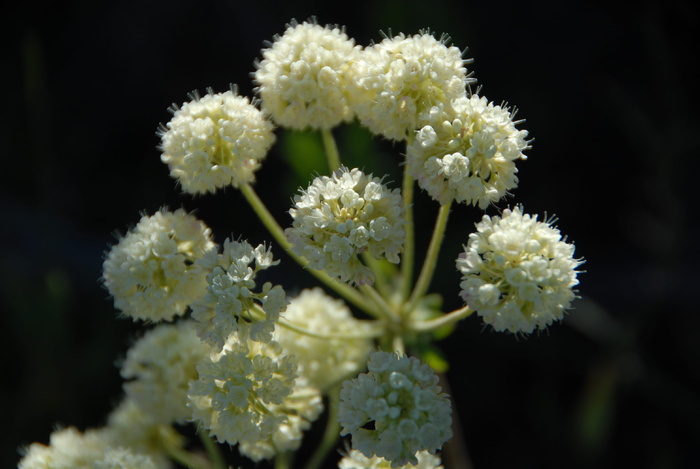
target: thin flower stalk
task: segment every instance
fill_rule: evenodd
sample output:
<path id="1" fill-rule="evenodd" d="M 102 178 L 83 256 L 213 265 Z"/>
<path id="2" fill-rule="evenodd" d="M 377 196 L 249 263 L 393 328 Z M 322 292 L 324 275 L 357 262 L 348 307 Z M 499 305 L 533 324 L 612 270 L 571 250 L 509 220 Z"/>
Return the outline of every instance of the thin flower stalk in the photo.
<path id="1" fill-rule="evenodd" d="M 448 219 L 451 204 L 441 205 L 436 221 L 429 247 L 420 274 L 410 298 L 403 311 L 406 314 L 410 313 L 416 306 L 419 300 L 424 296 L 428 289 L 433 276 L 440 249 L 444 235 Z"/>

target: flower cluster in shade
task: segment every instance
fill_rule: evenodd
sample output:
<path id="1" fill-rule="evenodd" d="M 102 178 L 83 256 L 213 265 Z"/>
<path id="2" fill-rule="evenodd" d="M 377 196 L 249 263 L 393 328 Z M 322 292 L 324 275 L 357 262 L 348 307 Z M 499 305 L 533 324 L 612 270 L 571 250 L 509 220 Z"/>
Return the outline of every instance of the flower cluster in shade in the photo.
<path id="1" fill-rule="evenodd" d="M 447 45 L 449 38 L 437 39 L 427 31 L 413 36 L 406 36 L 402 34 L 365 48 L 351 69 L 352 80 L 350 88 L 354 110 L 361 123 L 374 133 L 393 140 L 406 140 L 413 131 L 418 128 L 420 117 L 434 106 L 440 105 L 449 106 L 452 101 L 466 95 L 466 86 L 475 81 L 468 77 L 465 65 L 469 61 L 463 59 L 461 51 L 457 47 Z"/>
<path id="2" fill-rule="evenodd" d="M 130 348 L 121 367 L 121 376 L 126 380 L 123 387 L 127 397 L 150 414 L 155 421 L 165 423 L 178 422 L 183 423 L 191 418 L 191 411 L 188 407 L 187 393 L 189 381 L 197 378 L 196 365 L 203 360 L 208 358 L 210 347 L 199 339 L 191 321 L 182 321 L 176 324 L 161 324 L 149 331 Z"/>
<path id="3" fill-rule="evenodd" d="M 407 464 L 417 464 L 416 452 L 427 451 L 432 455 L 452 437 L 451 422 L 451 403 L 438 384 L 438 378 L 430 367 L 417 359 L 386 352 L 373 352 L 368 361 L 368 372 L 344 383 L 341 390 L 338 419 L 342 427 L 341 435 L 352 435 L 352 447 L 367 457 L 379 456 L 389 461 L 394 469 Z"/>
<path id="4" fill-rule="evenodd" d="M 486 98 L 473 95 L 455 100 L 450 107 L 435 106 L 425 115 L 424 124 L 407 150 L 407 164 L 412 175 L 423 189 L 443 205 L 453 201 L 476 205 L 483 209 L 499 200 L 511 189 L 517 187 L 518 178 L 515 160 L 527 158 L 522 152 L 529 147 L 526 139 L 528 131 L 518 130 L 513 120 L 514 114 L 509 109 L 489 103 Z"/>
<path id="5" fill-rule="evenodd" d="M 294 198 L 294 206 L 289 212 L 293 219 L 292 227 L 285 232 L 295 254 L 305 257 L 314 269 L 325 270 L 328 274 L 341 280 L 359 285 L 374 283 L 374 273 L 360 261 L 358 255 L 367 252 L 376 259 L 385 258 L 393 263 L 400 263 L 399 254 L 403 249 L 405 218 L 405 210 L 399 189 L 390 190 L 377 178 L 365 174 L 359 169 L 350 170 L 342 167 L 330 177 L 324 176 L 315 178 L 309 187 Z"/>
<path id="6" fill-rule="evenodd" d="M 190 383 L 189 396 L 194 418 L 199 421 L 217 441 L 239 446 L 241 453 L 256 461 L 272 457 L 279 452 L 295 450 L 299 447 L 303 431 L 319 416 L 323 409 L 320 392 L 299 379 L 295 357 L 285 353 L 280 345 L 274 340 L 266 343 L 251 341 L 233 332 L 221 352 L 212 354 L 211 359 L 200 363 L 197 368 L 200 378 Z"/>
<path id="7" fill-rule="evenodd" d="M 143 216 L 139 223 L 109 251 L 103 265 L 103 282 L 114 299 L 115 307 L 131 318 L 151 322 L 171 319 L 176 316 L 184 314 L 189 304 L 204 295 L 206 291 L 206 272 L 197 261 L 207 253 L 215 250 L 215 244 L 210 240 L 211 232 L 201 221 L 179 208 L 174 212 L 161 210 L 151 216 Z"/>
<path id="8" fill-rule="evenodd" d="M 191 304 L 192 316 L 196 321 L 198 332 L 201 338 L 220 350 L 231 333 L 241 330 L 249 339 L 261 341 L 271 340 L 275 322 L 287 304 L 283 287 L 266 282 L 257 292 L 256 277 L 259 271 L 264 270 L 280 262 L 274 260 L 270 248 L 262 244 L 255 247 L 245 241 L 235 241 L 228 239 L 224 242 L 222 253 L 211 251 L 199 261 L 209 273 L 206 275 L 207 291 L 203 298 Z"/>
<path id="9" fill-rule="evenodd" d="M 159 132 L 161 139 L 161 160 L 169 166 L 171 176 L 177 180 L 185 192 L 193 194 L 212 192 L 227 186 L 237 187 L 254 181 L 256 172 L 275 140 L 273 126 L 265 117 L 247 98 L 237 95 L 234 90 L 216 94 L 211 90 L 201 98 L 196 92 L 191 95 L 192 100 L 172 109 L 173 117 Z"/>
<path id="10" fill-rule="evenodd" d="M 583 261 L 574 258 L 574 245 L 562 240 L 560 231 L 547 222 L 538 222 L 536 217 L 523 213 L 522 207 L 516 206 L 513 210 L 505 209 L 501 216 L 490 217 L 486 215 L 476 224 L 477 232 L 470 234 L 469 241 L 456 263 L 462 277 L 460 295 L 472 309 L 497 331 L 509 331 L 513 333 L 530 333 L 537 329 L 543 329 L 553 322 L 561 319 L 576 295 L 574 288 L 578 283 L 576 269 Z"/>
<path id="11" fill-rule="evenodd" d="M 348 78 L 346 72 L 352 62 L 357 58 L 360 49 L 339 27 L 321 25 L 306 22 L 299 24 L 293 21 L 282 36 L 277 36 L 270 47 L 262 51 L 263 60 L 257 64 L 255 79 L 258 84 L 258 92 L 261 98 L 263 111 L 271 115 L 277 124 L 292 129 L 301 130 L 308 127 L 315 129 L 330 129 L 343 122 L 351 120 L 353 116 L 346 90 Z"/>
<path id="12" fill-rule="evenodd" d="M 99 430 L 89 430 L 83 433 L 79 431 L 74 427 L 69 427 L 64 429 L 53 432 L 50 437 L 49 445 L 34 443 L 28 448 L 26 453 L 19 463 L 18 469 L 156 469 L 157 467 L 153 461 L 148 455 L 137 453 L 127 448 L 121 447 L 114 447 L 107 434 Z"/>
<path id="13" fill-rule="evenodd" d="M 369 457 L 365 456 L 357 450 L 351 450 L 338 462 L 338 469 L 391 469 L 391 462 L 383 458 L 375 456 Z M 420 451 L 416 453 L 417 464 L 408 463 L 399 467 L 399 469 L 444 469 L 438 456 L 431 454 L 426 451 Z"/>
<path id="14" fill-rule="evenodd" d="M 322 390 L 328 389 L 350 375 L 355 374 L 362 368 L 373 345 L 371 338 L 371 328 L 368 322 L 355 319 L 348 308 L 342 301 L 331 298 L 319 288 L 304 290 L 296 297 L 291 299 L 284 314 L 284 320 L 318 336 L 313 336 L 300 333 L 285 327 L 277 327 L 274 336 L 287 353 L 296 356 L 300 374 L 312 385 Z"/>
<path id="15" fill-rule="evenodd" d="M 184 441 L 170 425 L 160 424 L 152 420 L 150 414 L 127 398 L 110 414 L 106 426 L 87 430 L 82 432 L 74 427 L 58 429 L 51 434 L 49 444 L 34 443 L 21 450 L 23 454 L 17 469 L 171 469 L 172 465 L 166 454 L 166 448 L 175 449 L 181 448 Z"/>

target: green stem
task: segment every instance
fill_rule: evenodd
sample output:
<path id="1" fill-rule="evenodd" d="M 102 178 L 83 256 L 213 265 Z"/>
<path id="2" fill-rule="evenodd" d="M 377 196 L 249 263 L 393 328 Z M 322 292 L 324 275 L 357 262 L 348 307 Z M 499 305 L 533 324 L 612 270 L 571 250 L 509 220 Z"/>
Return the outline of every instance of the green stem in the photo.
<path id="1" fill-rule="evenodd" d="M 274 467 L 276 469 L 289 469 L 291 466 L 291 452 L 287 451 L 276 453 Z"/>
<path id="2" fill-rule="evenodd" d="M 419 276 L 410 298 L 403 311 L 404 314 L 409 314 L 416 306 L 419 300 L 421 299 L 428 289 L 433 276 L 448 219 L 451 204 L 441 205 L 436 221 L 433 233 L 427 253 Z"/>
<path id="3" fill-rule="evenodd" d="M 375 277 L 375 281 L 374 285 L 378 291 L 382 294 L 384 298 L 390 298 L 391 296 L 392 290 L 388 283 L 381 266 L 380 261 L 376 259 L 367 251 L 366 251 L 361 254 L 362 260 L 372 271 Z"/>
<path id="4" fill-rule="evenodd" d="M 364 285 L 359 287 L 361 291 L 365 293 L 375 304 L 381 312 L 381 317 L 389 320 L 396 321 L 398 320 L 399 316 L 391 307 L 382 296 L 378 293 L 376 289 L 369 285 Z"/>
<path id="5" fill-rule="evenodd" d="M 338 421 L 338 414 L 340 386 L 336 386 L 329 391 L 328 417 L 325 429 L 321 442 L 316 448 L 310 459 L 304 467 L 304 469 L 319 469 L 322 465 L 331 450 L 336 447 L 339 438 L 340 430 L 340 425 Z"/>
<path id="6" fill-rule="evenodd" d="M 408 324 L 410 329 L 417 332 L 425 332 L 433 330 L 443 326 L 451 324 L 467 317 L 475 312 L 465 305 L 464 307 L 441 316 L 433 319 L 422 321 L 418 321 Z"/>
<path id="7" fill-rule="evenodd" d="M 408 165 L 404 163 L 404 170 L 402 186 L 402 193 L 405 210 L 406 222 L 404 244 L 404 248 L 401 265 L 401 276 L 402 280 L 401 287 L 401 297 L 402 301 L 408 297 L 413 279 L 413 275 L 415 252 L 415 239 L 413 213 L 413 201 L 414 181 L 409 171 Z"/>
<path id="8" fill-rule="evenodd" d="M 226 469 L 227 467 L 226 463 L 222 454 L 220 446 L 214 442 L 204 429 L 200 427 L 197 432 L 199 435 L 201 441 L 209 456 L 211 461 L 211 465 L 210 469 Z"/>
<path id="9" fill-rule="evenodd" d="M 337 281 L 331 277 L 325 272 L 310 268 L 308 261 L 304 258 L 295 254 L 292 250 L 292 246 L 286 238 L 283 230 L 269 211 L 250 184 L 244 184 L 239 187 L 248 202 L 265 226 L 275 239 L 296 262 L 328 287 L 362 310 L 375 317 L 382 317 L 382 312 L 372 305 L 354 289 L 343 283 Z"/>
<path id="10" fill-rule="evenodd" d="M 330 171 L 332 173 L 341 167 L 341 163 L 339 153 L 335 140 L 330 129 L 322 129 L 321 132 L 324 147 Z"/>
<path id="11" fill-rule="evenodd" d="M 393 337 L 392 341 L 392 345 L 393 351 L 397 352 L 403 355 L 405 354 L 405 346 L 402 335 L 398 334 L 397 334 Z"/>
<path id="12" fill-rule="evenodd" d="M 362 320 L 362 323 L 367 326 L 367 332 L 363 334 L 359 333 L 354 334 L 350 333 L 346 334 L 327 334 L 315 332 L 305 328 L 301 327 L 282 317 L 281 316 L 277 322 L 280 326 L 302 335 L 315 338 L 328 340 L 335 339 L 345 340 L 366 339 L 371 339 L 379 337 L 385 333 L 384 328 L 380 322 L 374 321 Z"/>

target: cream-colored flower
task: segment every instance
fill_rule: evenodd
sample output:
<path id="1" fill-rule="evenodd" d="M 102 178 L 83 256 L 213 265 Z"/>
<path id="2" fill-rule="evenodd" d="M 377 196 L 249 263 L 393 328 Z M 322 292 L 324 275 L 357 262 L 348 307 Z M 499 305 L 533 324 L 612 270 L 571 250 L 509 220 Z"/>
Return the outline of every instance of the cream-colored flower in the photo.
<path id="1" fill-rule="evenodd" d="M 528 148 L 527 131 L 515 129 L 514 114 L 509 109 L 489 103 L 486 98 L 473 95 L 455 100 L 450 107 L 436 106 L 423 117 L 423 126 L 407 149 L 407 164 L 412 175 L 423 189 L 443 205 L 453 201 L 476 205 L 483 209 L 502 198 L 509 190 L 517 187 L 518 178 L 515 160 L 527 158 L 522 152 Z"/>
<path id="2" fill-rule="evenodd" d="M 188 401 L 187 396 L 189 381 L 197 378 L 196 365 L 203 360 L 208 358 L 210 347 L 199 339 L 191 321 L 183 321 L 177 324 L 162 324 L 149 331 L 130 348 L 121 367 L 121 376 L 125 379 L 124 388 L 126 395 L 157 422 L 167 423 L 176 422 L 183 422 L 191 418 L 191 411 L 187 406 Z"/>
<path id="3" fill-rule="evenodd" d="M 434 454 L 452 437 L 451 422 L 451 403 L 438 384 L 438 378 L 428 365 L 421 363 L 418 359 L 385 352 L 373 352 L 368 362 L 368 372 L 344 383 L 340 395 L 338 418 L 342 427 L 341 435 L 352 434 L 352 447 L 368 457 L 378 456 L 390 461 L 393 469 L 409 464 L 418 465 L 417 452 L 424 451 Z"/>
<path id="4" fill-rule="evenodd" d="M 325 270 L 328 274 L 341 280 L 359 285 L 374 283 L 374 273 L 360 261 L 358 255 L 366 251 L 376 259 L 383 257 L 393 263 L 400 263 L 399 254 L 403 249 L 405 217 L 405 210 L 399 189 L 390 190 L 377 178 L 365 174 L 358 169 L 349 170 L 343 166 L 330 177 L 317 177 L 308 188 L 294 198 L 294 206 L 289 212 L 293 219 L 293 225 L 284 232 L 292 245 L 293 252 L 306 258 L 314 269 Z"/>
<path id="5" fill-rule="evenodd" d="M 257 64 L 258 69 L 255 74 L 263 110 L 272 116 L 277 124 L 288 128 L 301 130 L 309 127 L 315 129 L 329 129 L 354 117 L 346 96 L 347 81 L 346 71 L 359 52 L 359 48 L 340 28 L 333 26 L 323 26 L 306 22 L 299 24 L 293 21 L 282 36 L 277 36 L 271 46 L 263 51 L 263 60 Z"/>
<path id="6" fill-rule="evenodd" d="M 394 140 L 405 140 L 419 125 L 419 117 L 432 107 L 441 104 L 448 107 L 452 101 L 466 95 L 466 86 L 475 81 L 467 76 L 464 59 L 460 50 L 454 46 L 448 47 L 449 38 L 437 39 L 427 31 L 413 36 L 399 35 L 393 38 L 386 38 L 381 42 L 363 50 L 350 71 L 353 80 L 349 90 L 354 110 L 362 124 L 375 133 Z"/>
<path id="7" fill-rule="evenodd" d="M 189 397 L 194 417 L 220 442 L 226 442 L 231 445 L 240 444 L 241 452 L 255 461 L 272 457 L 279 451 L 295 450 L 300 445 L 302 431 L 319 416 L 323 408 L 319 391 L 298 380 L 297 367 L 295 357 L 285 353 L 276 341 L 264 343 L 241 338 L 238 333 L 232 333 L 221 352 L 212 354 L 211 360 L 201 362 L 197 368 L 200 377 L 190 384 Z"/>
<path id="8" fill-rule="evenodd" d="M 341 459 L 338 465 L 338 469 L 391 469 L 391 462 L 383 458 L 375 456 L 371 457 L 367 457 L 357 450 L 351 450 L 348 454 Z M 441 462 L 439 457 L 431 454 L 426 451 L 420 451 L 415 454 L 418 462 L 416 465 L 410 463 L 401 466 L 397 469 L 443 469 Z"/>
<path id="9" fill-rule="evenodd" d="M 287 353 L 295 355 L 299 366 L 299 373 L 308 380 L 309 384 L 324 390 L 363 367 L 373 344 L 371 339 L 365 338 L 350 339 L 346 338 L 320 338 L 304 335 L 284 327 L 278 327 L 275 332 L 276 338 Z M 366 322 L 355 319 L 348 308 L 342 301 L 331 298 L 319 288 L 302 291 L 297 297 L 292 298 L 284 314 L 284 319 L 296 326 L 312 332 L 326 336 L 353 334 L 359 336 L 369 332 Z"/>
<path id="10" fill-rule="evenodd" d="M 133 319 L 156 322 L 184 314 L 188 305 L 206 293 L 206 271 L 196 261 L 215 248 L 215 244 L 211 241 L 211 231 L 205 224 L 181 209 L 174 212 L 162 210 L 151 216 L 143 216 L 138 224 L 110 250 L 103 265 L 103 282 L 114 298 L 115 307 Z"/>
<path id="11" fill-rule="evenodd" d="M 536 328 L 543 329 L 553 322 L 562 319 L 565 311 L 576 296 L 574 288 L 578 283 L 576 269 L 583 261 L 574 258 L 574 245 L 562 240 L 560 232 L 549 223 L 538 222 L 536 216 L 524 214 L 521 207 L 517 206 L 512 210 L 504 210 L 501 217 L 484 216 L 481 222 L 476 224 L 477 232 L 470 234 L 468 245 L 456 261 L 457 267 L 463 275 L 460 294 L 468 305 L 472 309 L 497 331 L 509 331 L 513 333 L 532 333 Z"/>
<path id="12" fill-rule="evenodd" d="M 236 94 L 234 90 L 216 94 L 210 89 L 206 95 L 200 98 L 196 92 L 191 95 L 191 101 L 184 103 L 180 108 L 172 107 L 173 118 L 159 131 L 162 141 L 160 147 L 162 151 L 161 160 L 169 166 L 171 176 L 178 180 L 184 191 L 192 194 L 212 192 L 227 186 L 237 187 L 255 180 L 255 173 L 275 140 L 273 126 L 249 100 Z"/>
<path id="13" fill-rule="evenodd" d="M 220 351 L 231 333 L 241 330 L 252 340 L 265 341 L 271 340 L 275 322 L 287 304 L 284 289 L 267 281 L 257 293 L 256 274 L 280 262 L 273 259 L 270 248 L 262 244 L 254 248 L 246 241 L 239 242 L 227 239 L 224 243 L 223 253 L 211 252 L 199 261 L 209 272 L 206 279 L 208 285 L 206 295 L 191 305 L 192 316 L 197 322 L 198 335 Z M 260 317 L 254 313 L 258 308 L 263 310 L 264 317 Z"/>

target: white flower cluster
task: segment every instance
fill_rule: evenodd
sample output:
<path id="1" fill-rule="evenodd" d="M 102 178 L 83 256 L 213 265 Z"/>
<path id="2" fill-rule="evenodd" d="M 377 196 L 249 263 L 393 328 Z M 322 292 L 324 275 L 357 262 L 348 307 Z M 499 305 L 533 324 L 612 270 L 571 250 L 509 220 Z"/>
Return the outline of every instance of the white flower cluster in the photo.
<path id="1" fill-rule="evenodd" d="M 146 409 L 127 397 L 108 415 L 108 425 L 104 427 L 110 438 L 114 442 L 113 446 L 128 448 L 137 453 L 147 455 L 152 459 L 158 468 L 168 469 L 172 467 L 169 457 L 169 452 L 175 449 L 183 447 L 185 440 L 171 425 L 160 422 Z"/>
<path id="2" fill-rule="evenodd" d="M 375 133 L 394 140 L 405 140 L 419 125 L 419 118 L 432 107 L 441 104 L 449 106 L 452 101 L 466 95 L 466 85 L 474 81 L 466 75 L 465 61 L 459 48 L 447 46 L 448 37 L 439 40 L 429 33 L 424 33 L 407 37 L 401 34 L 393 38 L 386 38 L 381 42 L 363 50 L 358 60 L 354 62 L 351 72 L 353 80 L 350 92 L 353 98 L 353 107 L 361 123 Z"/>
<path id="3" fill-rule="evenodd" d="M 294 220 L 292 227 L 285 232 L 292 246 L 293 252 L 306 258 L 314 269 L 325 270 L 328 274 L 341 280 L 359 285 L 374 283 L 374 273 L 359 260 L 358 255 L 366 251 L 376 259 L 383 257 L 393 263 L 400 263 L 399 254 L 403 249 L 405 217 L 405 210 L 399 189 L 390 190 L 377 178 L 365 174 L 358 169 L 349 170 L 343 167 L 329 177 L 323 176 L 315 178 L 309 187 L 294 198 L 294 206 L 289 212 Z"/>
<path id="4" fill-rule="evenodd" d="M 169 320 L 184 313 L 188 305 L 206 293 L 206 271 L 196 261 L 215 248 L 215 244 L 210 240 L 211 230 L 200 221 L 180 209 L 174 212 L 162 210 L 151 216 L 144 216 L 137 225 L 110 250 L 103 265 L 103 282 L 114 299 L 115 307 L 134 319 L 153 321 Z"/>
<path id="5" fill-rule="evenodd" d="M 210 272 L 206 278 L 208 286 L 204 298 L 192 304 L 192 316 L 198 323 L 199 336 L 220 350 L 231 333 L 240 330 L 252 340 L 265 341 L 271 340 L 275 322 L 286 306 L 285 292 L 281 286 L 266 282 L 259 292 L 254 292 L 257 273 L 280 262 L 273 260 L 271 249 L 261 244 L 254 248 L 246 241 L 240 242 L 227 239 L 224 243 L 223 253 L 209 252 L 200 262 Z M 254 310 L 260 305 L 265 317 L 257 317 Z"/>
<path id="6" fill-rule="evenodd" d="M 191 418 L 191 411 L 187 406 L 187 394 L 189 381 L 197 378 L 196 365 L 208 357 L 210 347 L 199 339 L 191 321 L 183 321 L 177 324 L 162 324 L 149 331 L 130 348 L 121 368 L 121 376 L 125 379 L 124 388 L 126 396 L 151 415 L 154 420 L 162 423 L 183 422 Z"/>
<path id="7" fill-rule="evenodd" d="M 276 339 L 287 353 L 297 356 L 300 375 L 307 379 L 310 384 L 322 390 L 327 389 L 343 378 L 363 367 L 372 346 L 371 339 L 327 338 L 322 338 L 305 335 L 280 327 L 275 330 Z M 367 331 L 367 325 L 362 321 L 355 319 L 348 308 L 342 301 L 331 298 L 318 287 L 311 290 L 305 290 L 291 300 L 284 314 L 285 320 L 311 332 L 331 337 L 350 333 L 360 335 Z"/>
<path id="8" fill-rule="evenodd" d="M 470 234 L 468 245 L 457 260 L 457 267 L 463 275 L 460 295 L 472 309 L 497 331 L 531 333 L 537 328 L 543 329 L 554 321 L 562 319 L 565 311 L 576 296 L 573 287 L 578 284 L 576 269 L 582 261 L 574 258 L 574 245 L 562 240 L 559 230 L 546 223 L 537 221 L 537 216 L 526 215 L 518 205 L 513 210 L 505 209 L 501 217 L 484 216 L 481 222 L 476 224 L 477 232 Z"/>
<path id="9" fill-rule="evenodd" d="M 338 465 L 338 469 L 391 469 L 391 463 L 385 459 L 377 456 L 371 457 L 367 457 L 356 450 L 350 450 L 348 454 L 341 459 Z M 408 463 L 399 467 L 399 469 L 443 469 L 440 458 L 425 451 L 416 452 L 417 464 Z"/>
<path id="10" fill-rule="evenodd" d="M 385 352 L 373 352 L 368 362 L 368 372 L 344 383 L 340 394 L 339 421 L 342 427 L 341 435 L 352 434 L 352 447 L 368 457 L 376 456 L 382 457 L 391 462 L 391 467 L 396 468 L 409 463 L 416 465 L 418 461 L 416 455 L 417 451 L 427 451 L 433 455 L 452 436 L 451 423 L 451 403 L 438 384 L 438 378 L 427 364 L 421 363 L 418 359 Z"/>
<path id="11" fill-rule="evenodd" d="M 422 188 L 443 205 L 453 201 L 477 205 L 482 209 L 499 200 L 511 189 L 517 187 L 515 160 L 527 158 L 522 151 L 528 148 L 527 131 L 516 129 L 512 111 L 488 102 L 486 98 L 473 95 L 455 100 L 450 108 L 435 106 L 426 115 L 425 124 L 417 134 L 415 140 L 407 149 L 407 163 L 412 174 Z"/>
<path id="12" fill-rule="evenodd" d="M 161 160 L 169 166 L 171 176 L 178 180 L 184 191 L 194 194 L 211 192 L 229 185 L 236 187 L 254 181 L 254 174 L 275 140 L 273 126 L 256 107 L 249 102 L 248 98 L 238 96 L 233 90 L 216 94 L 210 91 L 201 99 L 195 92 L 192 96 L 192 101 L 184 103 L 179 109 L 172 108 L 173 118 L 159 132 L 161 139 Z"/>
<path id="13" fill-rule="evenodd" d="M 127 399 L 110 414 L 108 426 L 82 432 L 72 427 L 57 430 L 50 435 L 49 445 L 34 443 L 22 451 L 24 454 L 18 465 L 18 469 L 168 469 L 172 467 L 165 455 L 165 445 L 172 449 L 181 447 L 182 443 L 170 426 L 157 424 L 131 401 Z"/>
<path id="14" fill-rule="evenodd" d="M 288 128 L 301 130 L 308 127 L 316 129 L 329 129 L 354 117 L 346 94 L 347 80 L 346 70 L 359 54 L 359 47 L 341 30 L 336 27 L 323 26 L 305 22 L 301 24 L 292 23 L 281 37 L 277 36 L 270 48 L 263 50 L 263 59 L 259 64 L 255 74 L 263 110 L 271 115 L 277 124 Z"/>
<path id="15" fill-rule="evenodd" d="M 278 452 L 296 449 L 300 445 L 302 431 L 319 416 L 323 409 L 319 391 L 297 380 L 298 376 L 295 357 L 285 354 L 278 342 L 273 341 L 262 343 L 241 338 L 237 333 L 233 333 L 220 353 L 212 355 L 211 360 L 202 362 L 197 367 L 199 379 L 190 383 L 189 397 L 195 419 L 200 421 L 219 442 L 226 442 L 232 445 L 239 444 L 242 453 L 255 460 L 272 457 Z"/>

